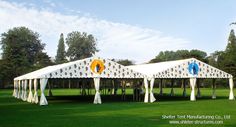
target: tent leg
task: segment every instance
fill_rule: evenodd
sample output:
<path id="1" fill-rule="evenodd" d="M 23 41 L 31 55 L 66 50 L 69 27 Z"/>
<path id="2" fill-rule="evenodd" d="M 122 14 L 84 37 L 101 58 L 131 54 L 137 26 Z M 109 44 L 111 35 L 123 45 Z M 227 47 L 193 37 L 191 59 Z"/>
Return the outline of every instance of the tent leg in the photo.
<path id="1" fill-rule="evenodd" d="M 186 97 L 186 79 L 183 79 L 183 96 Z"/>
<path id="2" fill-rule="evenodd" d="M 94 104 L 101 104 L 102 103 L 101 100 L 100 91 L 99 93 L 100 85 L 100 78 L 96 78 L 98 77 L 94 78 L 94 84 L 96 92 L 95 95 L 94 100 Z"/>
<path id="3" fill-rule="evenodd" d="M 144 82 L 145 92 L 144 102 L 147 103 L 148 103 L 149 99 L 149 95 L 148 86 L 148 79 L 146 78 L 144 78 Z"/>
<path id="4" fill-rule="evenodd" d="M 160 90 L 160 94 L 162 97 L 163 93 L 163 80 L 162 78 L 159 85 Z"/>
<path id="5" fill-rule="evenodd" d="M 51 89 L 52 88 L 51 84 L 52 83 L 48 81 L 49 91 L 48 96 L 49 94 L 49 97 L 53 96 Z"/>
<path id="6" fill-rule="evenodd" d="M 69 89 L 71 89 L 71 79 L 69 79 Z"/>
<path id="7" fill-rule="evenodd" d="M 197 78 L 190 78 L 190 80 L 191 92 L 190 99 L 191 101 L 195 101 L 196 100 L 195 93 L 196 79 Z"/>
<path id="8" fill-rule="evenodd" d="M 171 89 L 170 96 L 174 96 L 174 91 L 173 87 L 174 83 L 174 79 L 171 79 Z"/>
<path id="9" fill-rule="evenodd" d="M 197 97 L 200 98 L 201 97 L 200 86 L 200 79 L 198 79 L 197 82 Z"/>
<path id="10" fill-rule="evenodd" d="M 20 99 L 21 91 L 21 82 L 22 81 L 18 80 L 18 94 L 17 98 Z"/>
<path id="11" fill-rule="evenodd" d="M 233 86 L 234 88 L 233 78 L 230 78 L 229 80 L 230 92 L 229 96 L 229 100 L 234 100 L 235 98 L 234 99 Z"/>
<path id="12" fill-rule="evenodd" d="M 213 79 L 212 82 L 212 90 L 213 88 L 212 95 L 212 99 L 216 99 L 215 89 L 216 89 L 215 79 Z"/>

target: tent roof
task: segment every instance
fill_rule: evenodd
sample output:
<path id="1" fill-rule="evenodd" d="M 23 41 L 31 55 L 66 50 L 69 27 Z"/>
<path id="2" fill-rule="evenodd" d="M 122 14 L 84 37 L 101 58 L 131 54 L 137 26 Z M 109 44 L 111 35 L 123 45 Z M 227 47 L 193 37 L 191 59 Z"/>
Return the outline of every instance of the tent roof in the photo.
<path id="1" fill-rule="evenodd" d="M 233 76 L 225 72 L 207 64 L 194 58 L 189 58 L 191 59 L 187 59 L 172 61 L 162 62 L 156 63 L 146 64 L 127 66 L 127 67 L 141 73 L 146 75 L 150 78 L 154 77 L 157 78 L 188 78 L 192 77 L 201 78 L 229 78 Z M 193 75 L 193 70 L 192 70 L 194 67 L 195 71 Z"/>
<path id="2" fill-rule="evenodd" d="M 57 65 L 51 66 L 46 67 L 32 72 L 15 78 L 14 80 L 34 79 L 45 78 L 91 78 L 95 77 L 108 78 L 142 78 L 145 76 L 144 75 L 138 72 L 133 71 L 133 70 L 128 68 L 113 61 L 107 59 L 103 59 L 98 57 L 92 57 L 84 59 L 75 61 Z M 94 73 L 91 67 L 91 65 L 94 60 L 101 60 L 104 65 L 104 69 L 100 74 Z"/>
<path id="3" fill-rule="evenodd" d="M 192 77 L 201 78 L 230 78 L 233 76 L 225 72 L 207 64 L 194 58 L 180 60 L 163 62 L 157 63 L 126 66 L 121 65 L 111 60 L 94 57 L 84 59 L 75 61 L 57 65 L 51 66 L 46 67 L 32 72 L 15 78 L 14 80 L 34 79 L 45 78 L 91 78 L 95 77 L 108 78 L 142 78 L 146 77 L 153 78 L 151 77 L 158 78 L 188 78 Z M 104 71 L 100 74 L 95 74 L 91 69 L 91 65 L 94 60 L 101 60 L 104 65 Z M 195 71 L 193 75 L 193 67 Z"/>

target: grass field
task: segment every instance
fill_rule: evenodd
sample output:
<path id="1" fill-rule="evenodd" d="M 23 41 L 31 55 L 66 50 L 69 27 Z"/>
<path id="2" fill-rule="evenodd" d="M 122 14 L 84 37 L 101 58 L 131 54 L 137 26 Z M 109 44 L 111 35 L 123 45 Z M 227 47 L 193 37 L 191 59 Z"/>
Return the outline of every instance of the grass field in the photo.
<path id="1" fill-rule="evenodd" d="M 213 100 L 211 97 L 212 89 L 201 89 L 202 97 L 197 99 L 197 101 L 193 102 L 189 101 L 189 97 L 182 97 L 182 90 L 179 88 L 175 90 L 175 96 L 171 97 L 168 95 L 171 89 L 164 89 L 165 96 L 156 96 L 157 100 L 155 103 L 134 102 L 132 99 L 124 101 L 120 101 L 118 96 L 115 97 L 102 95 L 103 104 L 99 105 L 92 104 L 93 100 L 93 95 L 89 96 L 79 96 L 79 89 L 58 89 L 52 90 L 54 97 L 48 97 L 49 106 L 40 106 L 36 104 L 31 104 L 12 97 L 12 90 L 0 90 L 0 127 L 67 127 L 163 127 L 180 126 L 187 127 L 192 126 L 199 127 L 236 127 L 236 101 L 229 101 L 228 99 L 229 89 L 217 89 L 216 91 L 217 99 Z M 181 118 L 169 119 L 163 117 L 169 115 L 175 116 L 180 115 L 189 115 L 193 116 L 202 115 L 216 116 L 215 122 L 222 122 L 224 123 L 216 124 L 205 124 L 201 125 L 191 124 L 171 124 L 168 122 L 187 120 L 195 121 L 197 119 L 185 119 Z M 212 121 L 212 119 L 201 119 L 207 121 Z M 154 93 L 158 93 L 158 89 L 155 89 Z M 186 89 L 189 96 L 190 90 Z M 126 92 L 130 93 L 133 91 L 129 90 Z"/>

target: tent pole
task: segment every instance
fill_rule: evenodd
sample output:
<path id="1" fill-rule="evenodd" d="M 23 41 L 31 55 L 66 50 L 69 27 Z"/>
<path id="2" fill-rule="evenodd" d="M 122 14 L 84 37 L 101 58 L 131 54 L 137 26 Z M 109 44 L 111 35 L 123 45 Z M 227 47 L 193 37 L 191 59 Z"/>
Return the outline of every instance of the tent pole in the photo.
<path id="1" fill-rule="evenodd" d="M 229 83 L 230 91 L 229 96 L 229 100 L 235 100 L 235 99 L 233 91 L 234 84 L 233 81 L 233 77 L 229 78 Z"/>
<path id="2" fill-rule="evenodd" d="M 71 89 L 71 79 L 69 79 L 69 89 Z"/>
<path id="3" fill-rule="evenodd" d="M 48 92 L 49 97 L 53 96 L 51 89 L 51 79 L 50 81 L 48 80 L 49 94 Z"/>
<path id="4" fill-rule="evenodd" d="M 198 80 L 194 77 L 190 78 L 190 87 L 191 85 L 190 89 L 191 87 L 191 91 L 190 100 L 192 101 L 196 101 L 195 92 L 196 80 Z"/>
<path id="5" fill-rule="evenodd" d="M 174 83 L 174 79 L 171 79 L 171 89 L 170 96 L 174 96 L 174 91 L 173 87 Z"/>
<path id="6" fill-rule="evenodd" d="M 125 101 L 125 97 L 126 87 L 125 83 L 126 85 L 126 81 L 124 79 L 122 82 L 122 100 Z"/>
<path id="7" fill-rule="evenodd" d="M 197 97 L 200 98 L 201 97 L 200 86 L 200 79 L 198 79 L 197 82 L 197 91 L 198 89 L 197 93 Z"/>
<path id="8" fill-rule="evenodd" d="M 94 104 L 101 104 L 102 102 L 101 103 L 100 89 L 100 78 L 97 77 L 93 79 L 94 81 L 94 86 L 96 91 L 94 99 Z"/>
<path id="9" fill-rule="evenodd" d="M 160 92 L 161 97 L 163 94 L 163 88 L 162 90 L 163 83 L 163 79 L 161 79 L 160 82 L 159 86 Z"/>
<path id="10" fill-rule="evenodd" d="M 65 88 L 65 84 L 64 79 L 62 79 L 63 81 L 62 80 L 63 90 Z"/>
<path id="11" fill-rule="evenodd" d="M 186 97 L 186 79 L 183 79 L 183 90 L 184 88 L 183 92 L 183 96 Z"/>
<path id="12" fill-rule="evenodd" d="M 213 88 L 212 95 L 212 99 L 216 99 L 215 88 L 216 90 L 216 84 L 215 83 L 216 79 L 212 79 L 212 90 Z"/>

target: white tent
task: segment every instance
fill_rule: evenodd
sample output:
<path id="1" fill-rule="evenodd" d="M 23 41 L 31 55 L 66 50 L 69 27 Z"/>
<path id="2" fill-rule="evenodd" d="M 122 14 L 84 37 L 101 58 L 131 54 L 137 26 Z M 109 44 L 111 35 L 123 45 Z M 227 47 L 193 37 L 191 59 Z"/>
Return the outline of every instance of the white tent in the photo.
<path id="1" fill-rule="evenodd" d="M 126 79 L 124 78 L 133 79 L 144 79 L 145 95 L 144 102 L 153 102 L 156 100 L 153 94 L 153 88 L 155 79 L 174 79 L 181 78 L 186 79 L 186 78 L 190 79 L 191 93 L 190 98 L 191 102 L 196 100 L 195 95 L 195 90 L 196 82 L 197 78 L 213 78 L 211 79 L 220 78 L 228 78 L 229 80 L 230 91 L 229 98 L 230 100 L 234 100 L 233 89 L 233 76 L 227 73 L 209 65 L 194 58 L 174 61 L 170 61 L 150 64 L 146 64 L 129 66 L 124 66 L 110 60 L 94 57 L 84 59 L 62 64 L 59 65 L 49 66 L 33 72 L 14 78 L 14 87 L 13 96 L 32 103 L 38 103 L 38 97 L 37 90 L 38 84 L 40 84 L 41 96 L 40 101 L 40 105 L 48 105 L 44 92 L 48 79 L 53 78 L 93 78 L 96 92 L 94 100 L 94 104 L 101 103 L 101 99 L 99 91 L 100 83 L 100 78 L 115 78 Z M 213 94 L 215 93 L 215 89 L 213 89 Z M 27 94 L 27 86 L 29 90 Z M 32 91 L 32 84 L 34 89 Z"/>
<path id="2" fill-rule="evenodd" d="M 154 99 L 152 94 L 152 90 L 155 78 L 162 79 L 166 79 L 189 78 L 190 80 L 190 85 L 192 90 L 191 93 L 190 99 L 191 101 L 195 101 L 196 100 L 195 95 L 195 91 L 196 79 L 199 78 L 213 78 L 211 79 L 220 78 L 228 78 L 229 80 L 230 91 L 229 98 L 230 100 L 234 100 L 233 89 L 233 77 L 232 75 L 218 69 L 198 60 L 194 58 L 190 58 L 192 59 L 188 59 L 180 60 L 163 62 L 150 64 L 146 64 L 127 66 L 127 67 L 133 70 L 141 73 L 147 76 L 149 81 L 150 81 L 150 100 Z M 145 100 L 147 103 L 148 99 L 148 93 L 145 97 Z M 148 86 L 145 86 L 147 92 L 146 93 L 148 92 Z"/>
<path id="3" fill-rule="evenodd" d="M 58 65 L 50 66 L 41 69 L 21 76 L 15 78 L 14 81 L 14 88 L 13 95 L 17 98 L 21 98 L 22 100 L 27 101 L 33 103 L 38 103 L 37 85 L 39 80 L 41 94 L 40 101 L 40 105 L 47 105 L 48 103 L 44 94 L 44 91 L 47 84 L 48 79 L 53 78 L 93 78 L 94 80 L 95 89 L 96 91 L 94 101 L 95 104 L 99 103 L 100 105 L 101 101 L 99 90 L 100 82 L 100 78 L 123 78 L 121 79 L 128 78 L 142 78 L 146 77 L 142 74 L 117 63 L 110 60 L 100 58 L 96 57 L 90 57 L 92 58 L 88 58 L 71 62 Z M 34 87 L 34 93 L 33 95 L 32 88 L 32 83 Z M 27 93 L 27 86 L 29 89 L 29 93 Z"/>

